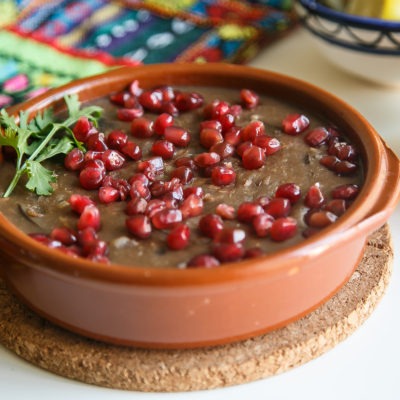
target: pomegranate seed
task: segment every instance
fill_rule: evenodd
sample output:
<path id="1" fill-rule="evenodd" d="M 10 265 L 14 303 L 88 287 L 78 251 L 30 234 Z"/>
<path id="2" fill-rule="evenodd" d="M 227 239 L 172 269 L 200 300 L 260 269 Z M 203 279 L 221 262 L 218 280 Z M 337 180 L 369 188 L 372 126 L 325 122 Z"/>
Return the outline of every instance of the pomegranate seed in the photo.
<path id="1" fill-rule="evenodd" d="M 139 197 L 143 198 L 146 200 L 150 200 L 151 196 L 151 194 L 150 190 L 147 185 L 140 181 L 137 181 L 133 182 L 130 188 L 130 195 L 132 199 Z"/>
<path id="2" fill-rule="evenodd" d="M 258 198 L 257 197 L 256 202 L 262 206 L 265 211 L 265 207 L 269 204 L 271 200 L 270 197 L 266 196 L 262 196 Z"/>
<path id="3" fill-rule="evenodd" d="M 242 89 L 240 92 L 240 96 L 243 107 L 247 109 L 252 109 L 256 107 L 259 103 L 259 97 L 254 91 L 247 89 Z"/>
<path id="4" fill-rule="evenodd" d="M 190 93 L 182 92 L 177 94 L 175 98 L 174 103 L 178 110 L 182 112 L 189 111 L 198 108 L 202 106 L 204 101 L 202 96 L 198 93 L 192 92 L 194 93 Z"/>
<path id="5" fill-rule="evenodd" d="M 234 146 L 237 146 L 240 142 L 241 141 L 240 134 L 240 128 L 236 127 L 233 127 L 224 133 L 224 141 Z"/>
<path id="6" fill-rule="evenodd" d="M 142 155 L 142 151 L 140 147 L 135 143 L 129 140 L 126 144 L 121 147 L 120 151 L 126 156 L 136 161 L 137 160 L 141 159 Z"/>
<path id="7" fill-rule="evenodd" d="M 72 194 L 69 199 L 68 201 L 70 205 L 72 210 L 80 214 L 82 213 L 86 206 L 95 204 L 93 200 L 92 200 L 88 197 L 84 195 L 76 194 Z"/>
<path id="8" fill-rule="evenodd" d="M 54 240 L 50 239 L 47 235 L 39 233 L 30 233 L 29 236 L 36 241 L 50 248 L 59 248 L 63 246 L 61 242 L 57 240 Z"/>
<path id="9" fill-rule="evenodd" d="M 200 215 L 202 213 L 204 205 L 203 202 L 202 198 L 195 195 L 196 194 L 192 194 L 183 200 L 183 201 L 180 207 L 181 213 L 182 211 L 182 216 L 184 219 Z"/>
<path id="10" fill-rule="evenodd" d="M 84 168 L 92 168 L 101 170 L 105 172 L 105 167 L 103 161 L 100 159 L 95 158 L 91 159 L 85 160 Z M 94 157 L 98 157 L 95 155 L 98 154 L 102 155 L 102 153 L 96 152 L 92 152 L 94 155 Z"/>
<path id="11" fill-rule="evenodd" d="M 73 128 L 73 133 L 75 137 L 78 141 L 85 142 L 88 138 L 91 133 L 92 125 L 88 119 L 89 118 L 81 116 L 77 121 Z"/>
<path id="12" fill-rule="evenodd" d="M 248 249 L 245 251 L 244 258 L 247 259 L 256 258 L 261 256 L 265 253 L 259 247 L 255 247 L 253 248 Z"/>
<path id="13" fill-rule="evenodd" d="M 215 166 L 212 170 L 211 175 L 211 179 L 213 184 L 217 186 L 223 186 L 231 184 L 231 183 L 235 182 L 236 177 L 236 173 L 232 168 L 221 166 Z"/>
<path id="14" fill-rule="evenodd" d="M 295 203 L 300 199 L 301 195 L 301 190 L 299 186 L 297 184 L 293 183 L 287 183 L 280 185 L 277 189 L 274 196 L 277 197 L 285 198 L 289 199 L 291 204 Z"/>
<path id="15" fill-rule="evenodd" d="M 130 84 L 128 88 L 130 93 L 135 97 L 140 96 L 143 90 L 140 87 L 139 81 L 137 80 L 133 80 L 131 84 Z"/>
<path id="16" fill-rule="evenodd" d="M 64 161 L 64 165 L 67 170 L 74 171 L 80 170 L 83 167 L 84 163 L 84 153 L 79 149 L 78 148 L 74 148 L 66 155 Z"/>
<path id="17" fill-rule="evenodd" d="M 175 145 L 179 147 L 185 147 L 189 144 L 190 140 L 190 135 L 186 129 L 176 126 L 167 126 L 164 132 L 164 135 L 165 139 L 171 142 Z"/>
<path id="18" fill-rule="evenodd" d="M 108 254 L 109 250 L 108 246 L 106 242 L 102 240 L 98 240 L 93 242 L 86 248 L 87 253 L 86 254 L 87 258 L 93 259 L 94 258 L 105 256 Z"/>
<path id="19" fill-rule="evenodd" d="M 142 172 L 147 170 L 151 170 L 155 172 L 156 174 L 161 173 L 164 169 L 164 163 L 162 158 L 158 156 L 154 157 L 152 157 L 146 160 L 142 161 L 138 163 L 138 171 Z"/>
<path id="20" fill-rule="evenodd" d="M 84 209 L 79 218 L 77 225 L 78 230 L 82 230 L 89 227 L 93 228 L 95 230 L 99 230 L 100 228 L 100 213 L 98 208 L 94 205 L 87 205 Z"/>
<path id="21" fill-rule="evenodd" d="M 126 92 L 119 92 L 111 94 L 109 98 L 111 102 L 117 105 L 122 106 L 125 104 L 125 100 L 129 98 L 130 96 L 130 94 Z"/>
<path id="22" fill-rule="evenodd" d="M 219 243 L 214 245 L 212 250 L 215 257 L 221 262 L 232 262 L 237 261 L 243 258 L 245 251 L 242 244 L 238 243 Z"/>
<path id="23" fill-rule="evenodd" d="M 318 127 L 308 132 L 304 138 L 305 142 L 310 146 L 314 147 L 318 147 L 325 143 L 329 138 L 330 134 L 328 130 L 326 128 L 322 127 Z"/>
<path id="24" fill-rule="evenodd" d="M 128 142 L 128 135 L 122 131 L 118 130 L 113 130 L 113 131 L 109 133 L 106 139 L 107 144 L 109 148 L 119 150 Z"/>
<path id="25" fill-rule="evenodd" d="M 242 163 L 244 168 L 247 169 L 251 170 L 253 169 L 257 169 L 261 167 L 265 164 L 266 159 L 265 152 L 260 147 L 256 146 L 252 146 L 244 151 L 242 158 Z"/>
<path id="26" fill-rule="evenodd" d="M 307 207 L 312 208 L 317 208 L 321 207 L 325 200 L 320 188 L 319 184 L 318 183 L 316 184 L 311 186 L 308 191 L 305 197 L 304 202 Z"/>
<path id="27" fill-rule="evenodd" d="M 357 196 L 359 192 L 359 186 L 354 184 L 344 184 L 346 185 L 341 185 L 334 188 L 332 192 L 332 196 L 334 199 L 338 199 L 351 200 L 357 197 Z"/>
<path id="28" fill-rule="evenodd" d="M 150 120 L 144 117 L 140 117 L 133 120 L 130 127 L 131 133 L 134 137 L 141 138 L 147 138 L 151 137 L 154 133 L 153 128 L 153 122 Z"/>
<path id="29" fill-rule="evenodd" d="M 142 173 L 137 173 L 135 174 L 129 178 L 128 182 L 131 186 L 135 181 L 139 181 L 142 182 L 144 186 L 148 186 L 149 185 L 149 181 L 147 177 Z"/>
<path id="30" fill-rule="evenodd" d="M 332 212 L 334 214 L 339 217 L 339 216 L 343 215 L 347 208 L 346 201 L 343 199 L 336 198 L 338 199 L 335 199 L 331 200 L 324 206 L 324 210 Z"/>
<path id="31" fill-rule="evenodd" d="M 262 148 L 264 151 L 266 155 L 271 155 L 275 153 L 281 149 L 281 145 L 279 140 L 275 138 L 269 136 L 263 135 L 265 136 L 259 136 L 254 139 L 253 142 L 254 145 Z"/>
<path id="32" fill-rule="evenodd" d="M 184 166 L 181 166 L 174 169 L 171 174 L 171 178 L 177 178 L 184 185 L 189 183 L 193 180 L 194 176 L 193 171 L 188 167 Z"/>
<path id="33" fill-rule="evenodd" d="M 216 120 L 205 120 L 200 123 L 200 130 L 207 129 L 213 129 L 219 131 L 217 132 L 222 132 L 222 126 L 220 121 Z"/>
<path id="34" fill-rule="evenodd" d="M 338 175 L 353 175 L 357 170 L 357 165 L 348 161 L 344 160 L 346 161 L 340 161 L 335 165 L 334 170 Z"/>
<path id="35" fill-rule="evenodd" d="M 176 167 L 186 166 L 194 171 L 197 169 L 197 168 L 192 158 L 188 157 L 183 157 L 176 159 L 174 163 Z"/>
<path id="36" fill-rule="evenodd" d="M 50 236 L 51 239 L 54 240 L 61 242 L 63 245 L 68 246 L 77 243 L 77 236 L 75 232 L 68 228 L 64 227 L 56 227 L 51 231 Z"/>
<path id="37" fill-rule="evenodd" d="M 161 92 L 163 101 L 168 102 L 174 100 L 177 93 L 171 86 L 167 85 L 162 85 L 156 88 Z"/>
<path id="38" fill-rule="evenodd" d="M 227 102 L 216 99 L 213 102 L 206 105 L 203 110 L 203 115 L 205 119 L 214 120 L 219 120 L 219 117 L 229 112 L 230 110 L 230 106 Z"/>
<path id="39" fill-rule="evenodd" d="M 242 202 L 244 203 L 240 204 L 237 210 L 237 217 L 238 221 L 245 222 L 245 223 L 250 222 L 251 222 L 253 218 L 257 215 L 265 213 L 263 208 L 260 204 L 253 202 Z"/>
<path id="40" fill-rule="evenodd" d="M 235 117 L 236 117 L 240 116 L 243 110 L 241 105 L 237 104 L 235 104 L 231 106 L 229 112 Z"/>
<path id="41" fill-rule="evenodd" d="M 235 150 L 234 146 L 224 141 L 225 142 L 220 142 L 215 144 L 209 149 L 211 153 L 212 152 L 217 153 L 220 157 L 222 159 L 228 158 L 234 154 Z"/>
<path id="42" fill-rule="evenodd" d="M 284 241 L 293 237 L 297 232 L 297 223 L 295 219 L 290 217 L 282 217 L 284 218 L 279 218 L 274 221 L 271 226 L 269 234 L 272 240 L 277 241 Z"/>
<path id="43" fill-rule="evenodd" d="M 136 104 L 136 106 L 131 108 L 119 108 L 117 111 L 117 119 L 121 121 L 130 122 L 134 120 L 143 116 L 144 112 L 143 108 L 140 104 Z"/>
<path id="44" fill-rule="evenodd" d="M 220 160 L 220 156 L 216 153 L 211 152 L 211 153 L 204 152 L 199 154 L 194 157 L 194 161 L 196 165 L 197 166 L 203 168 L 217 164 Z"/>
<path id="45" fill-rule="evenodd" d="M 223 132 L 227 132 L 230 129 L 235 125 L 235 118 L 232 114 L 228 113 L 219 117 L 219 120 L 222 126 L 222 130 Z"/>
<path id="46" fill-rule="evenodd" d="M 110 150 L 110 149 L 105 151 L 102 155 L 102 160 L 107 171 L 111 171 L 119 169 L 123 167 L 125 163 L 125 158 L 121 153 L 116 150 Z"/>
<path id="47" fill-rule="evenodd" d="M 263 214 L 259 214 L 254 217 L 251 222 L 255 231 L 257 236 L 260 237 L 265 237 L 268 235 L 271 228 L 273 221 L 274 223 L 274 218 L 270 215 L 265 213 Z"/>
<path id="48" fill-rule="evenodd" d="M 161 113 L 155 120 L 153 125 L 153 129 L 156 134 L 160 135 L 164 135 L 165 131 L 166 128 L 173 125 L 174 124 L 174 120 L 173 116 L 167 113 Z"/>
<path id="49" fill-rule="evenodd" d="M 171 102 L 163 102 L 161 105 L 160 109 L 156 112 L 161 113 L 165 113 L 170 114 L 170 115 L 175 117 L 179 115 L 179 111 L 175 105 Z"/>
<path id="50" fill-rule="evenodd" d="M 331 224 L 336 221 L 337 217 L 335 214 L 329 211 L 318 210 L 310 214 L 310 215 L 307 220 L 308 224 L 310 227 L 319 228 L 323 228 Z"/>
<path id="51" fill-rule="evenodd" d="M 218 232 L 213 239 L 215 241 L 213 242 L 222 243 L 243 243 L 246 237 L 246 234 L 244 230 L 236 228 L 224 228 Z"/>
<path id="52" fill-rule="evenodd" d="M 164 159 L 170 159 L 173 157 L 175 150 L 174 144 L 166 140 L 158 140 L 153 143 L 153 144 L 151 148 L 151 152 L 155 155 L 162 157 Z"/>
<path id="53" fill-rule="evenodd" d="M 206 236 L 213 239 L 221 232 L 224 226 L 221 217 L 215 214 L 208 214 L 204 216 L 199 220 L 199 224 L 198 226 L 201 233 Z"/>
<path id="54" fill-rule="evenodd" d="M 166 202 L 160 199 L 151 199 L 148 203 L 146 209 L 145 214 L 151 218 L 156 214 L 162 210 L 166 208 Z"/>
<path id="55" fill-rule="evenodd" d="M 242 141 L 250 141 L 252 142 L 257 137 L 265 135 L 265 126 L 263 122 L 259 120 L 255 120 L 253 121 L 252 121 L 244 127 L 241 130 L 240 136 Z"/>
<path id="56" fill-rule="evenodd" d="M 90 167 L 91 164 L 93 167 L 97 167 L 91 163 L 87 162 L 90 161 L 97 160 L 101 160 L 104 152 L 102 150 L 101 152 L 97 151 L 89 150 L 84 155 L 84 163 L 83 167 Z"/>
<path id="57" fill-rule="evenodd" d="M 202 187 L 199 187 L 195 186 L 197 187 L 191 187 L 185 188 L 183 192 L 184 198 L 187 198 L 189 195 L 194 194 L 199 197 L 202 198 L 204 197 L 204 189 L 203 191 Z"/>
<path id="58" fill-rule="evenodd" d="M 85 249 L 89 248 L 92 243 L 97 241 L 98 240 L 98 236 L 96 231 L 92 226 L 91 228 L 90 226 L 78 231 L 78 242 L 82 248 L 83 252 L 87 254 L 89 252 Z"/>
<path id="59" fill-rule="evenodd" d="M 221 218 L 225 219 L 230 220 L 234 219 L 236 215 L 235 208 L 224 203 L 220 203 L 216 208 L 216 214 L 220 216 Z"/>
<path id="60" fill-rule="evenodd" d="M 183 216 L 182 218 L 182 213 L 180 210 L 170 209 L 163 209 L 152 217 L 151 221 L 155 228 L 160 229 L 166 229 L 171 228 L 177 223 L 182 222 Z"/>
<path id="61" fill-rule="evenodd" d="M 125 222 L 127 230 L 136 237 L 140 239 L 145 239 L 151 236 L 152 230 L 150 219 L 146 215 L 138 214 L 139 215 L 134 215 L 127 218 Z"/>
<path id="62" fill-rule="evenodd" d="M 139 99 L 139 103 L 146 109 L 152 112 L 156 112 L 160 110 L 162 103 L 163 99 L 162 92 L 159 90 L 155 90 L 151 91 L 146 91 L 142 92 L 138 99 Z"/>
<path id="63" fill-rule="evenodd" d="M 189 245 L 190 235 L 190 230 L 187 225 L 183 223 L 179 223 L 174 227 L 172 229 L 169 233 L 167 237 L 167 244 L 170 249 L 175 250 L 179 250 L 183 249 Z"/>
<path id="64" fill-rule="evenodd" d="M 252 142 L 248 141 L 241 143 L 237 146 L 236 151 L 236 152 L 239 157 L 243 157 L 244 152 L 248 149 L 249 149 L 254 146 L 253 145 Z"/>
<path id="65" fill-rule="evenodd" d="M 200 141 L 201 145 L 207 149 L 208 149 L 214 145 L 214 144 L 219 143 L 223 141 L 223 137 L 221 133 L 217 130 L 212 128 L 205 128 L 200 131 Z"/>
<path id="66" fill-rule="evenodd" d="M 148 203 L 144 198 L 140 197 L 136 197 L 128 202 L 127 205 L 126 210 L 126 214 L 128 215 L 145 214 L 148 204 Z"/>
<path id="67" fill-rule="evenodd" d="M 100 152 L 104 151 L 108 149 L 108 147 L 105 140 L 105 136 L 104 133 L 98 132 L 100 133 L 95 133 L 89 136 L 86 141 L 86 146 L 88 150 L 91 150 Z"/>
<path id="68" fill-rule="evenodd" d="M 102 184 L 105 175 L 105 171 L 104 169 L 96 168 L 84 167 L 86 168 L 82 169 L 79 175 L 79 181 L 81 186 L 85 189 L 90 190 L 99 188 Z"/>
<path id="69" fill-rule="evenodd" d="M 336 156 L 339 160 L 350 161 L 355 161 L 358 155 L 358 153 L 355 147 L 345 142 L 334 142 L 329 146 L 328 150 L 328 154 L 331 155 Z"/>
<path id="70" fill-rule="evenodd" d="M 304 115 L 294 113 L 296 114 L 291 114 L 285 117 L 285 118 L 282 122 L 282 129 L 284 133 L 291 135 L 296 135 L 302 132 L 306 129 L 307 129 L 310 123 L 308 118 Z"/>
<path id="71" fill-rule="evenodd" d="M 116 201 L 120 199 L 120 194 L 118 190 L 110 186 L 103 186 L 99 188 L 98 197 L 99 195 L 99 201 L 106 204 L 111 203 Z"/>
<path id="72" fill-rule="evenodd" d="M 213 257 L 212 255 L 206 254 L 202 254 L 200 255 L 195 256 L 187 263 L 187 267 L 190 268 L 196 267 L 199 268 L 211 268 L 216 267 L 220 265 L 220 263 L 217 258 Z"/>

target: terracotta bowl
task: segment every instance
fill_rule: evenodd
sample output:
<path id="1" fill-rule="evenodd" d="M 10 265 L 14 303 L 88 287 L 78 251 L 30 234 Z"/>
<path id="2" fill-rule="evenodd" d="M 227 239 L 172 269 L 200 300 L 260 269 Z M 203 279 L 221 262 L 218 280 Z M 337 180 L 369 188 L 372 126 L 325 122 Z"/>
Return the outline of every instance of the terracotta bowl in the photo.
<path id="1" fill-rule="evenodd" d="M 348 212 L 323 232 L 287 249 L 255 259 L 229 264 L 213 269 L 193 269 L 130 267 L 115 264 L 108 268 L 83 259 L 72 258 L 37 243 L 8 221 L 5 215 L 0 213 L 0 240 L 2 273 L 10 288 L 30 307 L 42 316 L 74 332 L 107 342 L 151 348 L 185 348 L 221 344 L 255 336 L 284 325 L 306 314 L 328 299 L 348 280 L 361 257 L 368 235 L 387 221 L 399 198 L 400 186 L 400 162 L 370 125 L 359 113 L 339 99 L 316 87 L 289 77 L 252 68 L 218 64 L 202 65 L 175 64 L 146 66 L 122 69 L 74 82 L 36 98 L 9 111 L 16 113 L 21 109 L 34 113 L 50 106 L 59 109 L 63 103 L 62 98 L 65 94 L 78 93 L 82 101 L 97 98 L 122 89 L 134 79 L 139 79 L 143 87 L 153 87 L 160 84 L 250 88 L 315 111 L 347 132 L 360 149 L 365 169 L 365 183 L 358 197 Z"/>

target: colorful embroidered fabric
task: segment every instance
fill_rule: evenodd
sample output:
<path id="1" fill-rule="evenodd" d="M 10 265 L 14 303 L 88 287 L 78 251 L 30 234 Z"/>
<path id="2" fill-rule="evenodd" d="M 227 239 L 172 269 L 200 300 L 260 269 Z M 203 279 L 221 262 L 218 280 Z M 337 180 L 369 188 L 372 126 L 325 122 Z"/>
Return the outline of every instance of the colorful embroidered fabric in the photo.
<path id="1" fill-rule="evenodd" d="M 291 12 L 292 0 L 286 0 L 122 0 L 118 1 L 92 0 L 2 0 L 0 4 L 0 108 L 23 101 L 39 94 L 51 87 L 55 87 L 74 79 L 98 73 L 117 66 L 170 62 L 214 62 L 218 61 L 243 63 L 255 56 L 260 48 L 282 36 L 295 22 Z"/>

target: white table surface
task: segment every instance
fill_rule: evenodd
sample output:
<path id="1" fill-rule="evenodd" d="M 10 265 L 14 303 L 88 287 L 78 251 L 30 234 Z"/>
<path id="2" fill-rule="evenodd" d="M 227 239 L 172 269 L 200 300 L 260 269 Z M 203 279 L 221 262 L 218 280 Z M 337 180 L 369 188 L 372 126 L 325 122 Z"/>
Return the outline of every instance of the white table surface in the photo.
<path id="1" fill-rule="evenodd" d="M 302 366 L 278 376 L 247 384 L 216 390 L 197 392 L 168 394 L 131 392 L 101 388 L 69 380 L 49 373 L 31 365 L 0 346 L 0 398 L 7 400 L 39 399 L 44 400 L 85 399 L 96 400 L 102 399 L 115 400 L 123 399 L 138 400 L 208 400 L 287 399 L 328 400 L 339 399 L 366 400 L 373 399 L 400 400 L 400 289 L 400 207 L 398 207 L 390 221 L 394 242 L 395 255 L 394 272 L 386 294 L 370 318 L 352 336 L 324 355 Z M 299 30 L 265 50 L 251 65 L 276 71 L 308 81 L 329 91 L 349 103 L 366 117 L 396 153 L 400 156 L 400 89 L 384 88 L 356 79 L 333 67 L 320 56 L 304 31 Z"/>

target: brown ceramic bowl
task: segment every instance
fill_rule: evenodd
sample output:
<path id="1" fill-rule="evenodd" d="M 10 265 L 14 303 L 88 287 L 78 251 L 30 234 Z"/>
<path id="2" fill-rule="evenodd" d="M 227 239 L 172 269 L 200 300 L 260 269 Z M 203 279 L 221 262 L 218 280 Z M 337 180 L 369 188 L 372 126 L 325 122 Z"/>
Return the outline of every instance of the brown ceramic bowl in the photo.
<path id="1" fill-rule="evenodd" d="M 347 104 L 326 92 L 309 84 L 281 75 L 251 68 L 221 64 L 199 65 L 176 64 L 126 68 L 75 82 L 47 93 L 11 110 L 15 114 L 20 108 L 34 113 L 50 106 L 60 108 L 64 94 L 79 93 L 81 100 L 94 99 L 124 88 L 132 79 L 139 79 L 143 88 L 162 84 L 249 88 L 310 108 L 346 131 L 360 149 L 365 169 L 365 182 L 361 192 L 349 211 L 335 223 L 321 233 L 299 244 L 273 254 L 212 269 L 193 269 L 130 267 L 115 265 L 108 268 L 83 259 L 72 258 L 37 243 L 13 225 L 0 212 L 0 246 L 2 253 L 2 273 L 9 286 L 28 306 L 50 320 L 72 331 L 107 342 L 153 348 L 181 348 L 221 344 L 255 336 L 286 324 L 306 314 L 328 299 L 348 280 L 361 257 L 368 235 L 381 226 L 391 214 L 399 198 L 400 186 L 400 162 L 366 120 Z"/>

